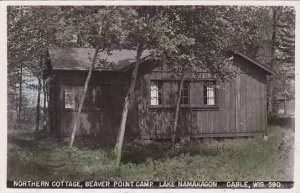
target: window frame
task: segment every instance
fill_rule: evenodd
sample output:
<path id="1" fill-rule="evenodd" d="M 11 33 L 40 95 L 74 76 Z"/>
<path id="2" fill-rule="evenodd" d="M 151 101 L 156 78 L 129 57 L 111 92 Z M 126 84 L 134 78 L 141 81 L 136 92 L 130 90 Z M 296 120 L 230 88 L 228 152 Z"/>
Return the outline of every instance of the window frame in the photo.
<path id="1" fill-rule="evenodd" d="M 206 80 L 204 81 L 203 82 L 202 88 L 203 90 L 203 98 L 202 105 L 206 107 L 210 107 L 215 108 L 213 107 L 218 107 L 218 102 L 217 98 L 218 98 L 216 85 L 216 81 L 214 80 Z M 210 90 L 213 91 L 213 97 L 209 97 L 208 90 L 208 89 L 210 86 Z M 213 99 L 213 104 L 208 104 L 208 100 L 211 99 Z"/>
<path id="2" fill-rule="evenodd" d="M 82 111 L 101 111 L 106 110 L 110 108 L 110 103 L 108 99 L 110 98 L 110 93 L 104 92 L 109 90 L 104 83 L 101 85 L 90 85 L 88 89 L 87 94 L 91 94 L 88 96 L 86 96 L 83 107 L 82 106 Z M 61 102 L 62 108 L 65 111 L 76 111 L 78 110 L 82 94 L 83 94 L 84 86 L 80 85 L 62 85 L 61 88 L 62 95 L 62 99 L 63 101 Z M 66 90 L 68 90 L 72 91 L 74 104 L 74 108 L 66 108 Z M 98 96 L 97 98 L 97 88 L 100 88 L 100 91 L 104 93 L 104 95 Z M 99 96 L 102 101 L 103 100 L 107 102 L 103 103 L 98 103 L 96 102 L 98 98 Z M 101 108 L 100 105 L 100 104 L 101 104 Z"/>
<path id="3" fill-rule="evenodd" d="M 163 107 L 164 105 L 164 81 L 162 80 L 150 80 L 150 106 L 155 108 L 156 107 Z M 156 95 L 158 95 L 154 98 L 158 98 L 155 100 L 157 100 L 157 104 L 152 104 L 152 83 L 153 83 L 155 82 L 157 83 L 156 87 L 157 85 L 157 91 Z"/>
<path id="4" fill-rule="evenodd" d="M 183 84 L 181 92 L 181 96 L 180 105 L 181 106 L 185 107 L 190 106 L 190 82 L 188 81 L 184 81 Z M 183 103 L 183 100 L 187 100 L 187 103 Z M 178 85 L 178 90 L 180 87 L 180 82 Z M 184 95 L 186 91 L 187 95 Z"/>
<path id="5" fill-rule="evenodd" d="M 78 105 L 76 99 L 76 93 L 74 87 L 75 86 L 73 86 L 65 85 L 67 86 L 63 86 L 62 90 L 63 94 L 63 109 L 66 110 L 76 110 L 78 109 Z M 67 108 L 66 105 L 67 105 L 66 100 L 67 90 L 72 91 L 67 94 L 71 94 L 73 95 L 71 100 L 74 101 L 72 102 L 74 107 L 71 107 Z"/>
<path id="6" fill-rule="evenodd" d="M 217 81 L 215 79 L 203 80 L 204 79 L 198 80 L 188 79 L 184 81 L 184 84 L 188 87 L 187 89 L 188 94 L 187 98 L 188 102 L 189 103 L 185 104 L 180 103 L 180 107 L 181 109 L 198 110 L 219 110 L 218 97 Z M 149 108 L 152 109 L 171 109 L 176 108 L 176 102 L 172 105 L 166 105 L 164 99 L 165 101 L 165 97 L 166 92 L 164 88 L 165 87 L 165 83 L 170 82 L 177 82 L 178 87 L 179 89 L 180 80 L 176 79 L 177 80 L 167 79 L 150 79 L 149 82 L 149 91 L 151 92 L 151 81 L 157 81 L 161 83 L 161 97 L 162 103 L 159 105 L 151 105 L 151 93 L 150 94 L 148 99 L 149 103 Z M 191 104 L 191 83 L 196 83 L 194 82 L 199 83 L 199 89 L 202 90 L 202 96 L 199 96 L 201 99 L 199 104 Z M 204 85 L 207 85 L 208 83 L 213 84 L 214 104 L 210 105 L 208 104 L 204 104 Z M 183 89 L 181 94 L 183 94 L 184 89 Z"/>

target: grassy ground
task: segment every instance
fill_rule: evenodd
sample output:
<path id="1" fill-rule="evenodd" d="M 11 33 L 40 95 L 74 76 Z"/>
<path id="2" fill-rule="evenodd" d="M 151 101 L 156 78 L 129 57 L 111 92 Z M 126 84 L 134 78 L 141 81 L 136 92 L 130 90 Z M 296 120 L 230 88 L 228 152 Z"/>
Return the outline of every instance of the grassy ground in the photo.
<path id="1" fill-rule="evenodd" d="M 68 149 L 67 144 L 61 144 L 56 142 L 49 138 L 41 140 L 10 140 L 8 152 L 8 180 L 216 180 L 220 181 L 237 180 L 293 180 L 293 150 L 294 132 L 290 129 L 277 126 L 273 126 L 269 128 L 269 137 L 266 142 L 262 137 L 230 139 L 221 140 L 205 139 L 201 141 L 194 141 L 184 145 L 178 145 L 172 149 L 168 143 L 151 143 L 142 145 L 135 143 L 125 144 L 120 172 L 115 169 L 113 163 L 112 151 L 108 148 L 87 148 L 81 145 L 79 148 Z"/>

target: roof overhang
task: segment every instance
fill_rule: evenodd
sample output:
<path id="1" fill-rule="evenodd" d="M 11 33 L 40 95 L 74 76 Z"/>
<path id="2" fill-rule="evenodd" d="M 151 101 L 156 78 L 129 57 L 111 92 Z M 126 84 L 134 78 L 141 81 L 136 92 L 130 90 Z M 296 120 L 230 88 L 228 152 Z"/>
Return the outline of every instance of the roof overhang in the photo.
<path id="1" fill-rule="evenodd" d="M 257 62 L 245 55 L 237 51 L 231 50 L 230 52 L 234 55 L 236 55 L 246 60 L 255 65 L 262 70 L 268 75 L 274 75 L 275 73 L 275 72 L 263 65 Z"/>
<path id="2" fill-rule="evenodd" d="M 95 49 L 89 48 L 49 48 L 48 51 L 50 63 L 51 68 L 55 71 L 88 71 L 90 68 L 95 53 Z M 136 50 L 127 50 L 113 50 L 109 52 L 102 51 L 97 54 L 99 58 L 96 62 L 93 70 L 96 71 L 114 72 L 115 71 L 126 71 L 126 69 L 130 69 L 136 62 Z M 145 50 L 142 55 L 142 61 L 146 60 L 150 54 L 150 50 Z"/>

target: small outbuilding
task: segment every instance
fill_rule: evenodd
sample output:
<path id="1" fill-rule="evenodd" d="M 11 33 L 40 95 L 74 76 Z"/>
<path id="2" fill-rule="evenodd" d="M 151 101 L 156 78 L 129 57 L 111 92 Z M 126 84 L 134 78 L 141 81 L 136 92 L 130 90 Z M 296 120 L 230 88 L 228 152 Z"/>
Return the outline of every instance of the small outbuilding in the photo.
<path id="1" fill-rule="evenodd" d="M 295 116 L 295 100 L 292 98 L 283 94 L 277 98 L 275 103 L 277 111 L 277 114 L 281 116 Z"/>
<path id="2" fill-rule="evenodd" d="M 212 137 L 226 137 L 249 136 L 262 133 L 266 130 L 267 120 L 267 76 L 273 74 L 271 70 L 246 56 L 238 52 L 230 52 L 233 59 L 232 69 L 238 72 L 236 78 L 229 82 L 221 82 L 215 79 L 207 72 L 200 72 L 197 79 L 187 76 L 184 83 L 181 98 L 180 110 L 176 138 L 187 137 L 193 138 Z M 132 50 L 114 50 L 109 53 L 104 52 L 100 53 L 101 62 L 108 65 L 97 65 L 93 72 L 81 115 L 78 124 L 77 136 L 94 136 L 115 140 L 118 132 L 124 100 L 129 87 L 132 72 L 135 61 L 136 51 Z M 171 131 L 175 114 L 176 98 L 178 91 L 179 78 L 175 78 L 172 74 L 159 65 L 149 57 L 150 53 L 146 50 L 142 57 L 142 62 L 139 69 L 133 99 L 129 110 L 125 134 L 128 138 L 151 139 L 166 139 L 171 137 Z M 61 137 L 70 136 L 86 78 L 95 50 L 86 48 L 49 48 L 48 52 L 49 56 L 46 65 L 51 77 L 49 99 L 49 109 L 50 129 L 53 134 Z"/>

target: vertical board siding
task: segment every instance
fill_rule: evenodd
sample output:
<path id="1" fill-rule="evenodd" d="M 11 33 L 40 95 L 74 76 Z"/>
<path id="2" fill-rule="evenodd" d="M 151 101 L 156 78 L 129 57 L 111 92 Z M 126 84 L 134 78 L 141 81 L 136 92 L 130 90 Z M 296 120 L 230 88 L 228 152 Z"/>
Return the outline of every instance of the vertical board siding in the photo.
<path id="1" fill-rule="evenodd" d="M 263 114 L 265 115 L 263 115 L 264 119 L 264 131 L 266 131 L 267 127 L 266 129 L 267 123 L 267 110 L 266 112 L 267 106 L 267 87 L 265 83 L 264 86 L 264 93 L 263 91 L 264 95 L 264 98 L 263 96 L 264 100 L 264 109 L 265 109 Z"/>
<path id="2" fill-rule="evenodd" d="M 66 128 L 62 127 L 62 120 L 63 120 L 65 119 L 61 116 L 64 116 L 63 112 L 64 108 L 64 94 L 62 88 L 62 86 L 59 86 L 59 100 L 57 104 L 58 106 L 58 110 L 59 108 L 58 114 L 57 114 L 60 125 L 59 123 L 59 131 L 58 135 L 61 137 L 63 134 L 63 130 Z"/>
<path id="3" fill-rule="evenodd" d="M 257 87 L 257 98 L 256 102 L 257 100 L 256 105 L 257 103 L 256 107 L 257 121 L 257 127 L 256 125 L 257 129 L 257 132 L 260 132 L 261 130 L 261 110 L 260 101 L 262 100 L 259 100 L 261 93 L 260 95 L 261 91 L 260 86 L 260 82 L 258 82 Z"/>
<path id="4" fill-rule="evenodd" d="M 190 135 L 189 131 L 190 123 L 189 116 L 190 112 L 188 111 L 180 111 L 179 114 L 179 122 L 177 132 L 177 136 L 178 136 L 181 137 L 179 136 L 185 137 L 183 136 L 188 136 Z"/>
<path id="5" fill-rule="evenodd" d="M 175 105 L 177 100 L 178 87 L 176 82 L 168 82 L 164 83 L 164 105 L 168 106 Z"/>
<path id="6" fill-rule="evenodd" d="M 208 128 L 208 133 L 213 133 L 213 128 L 214 124 L 213 126 L 214 120 L 214 111 L 206 111 L 207 115 L 208 126 L 207 130 Z"/>
<path id="7" fill-rule="evenodd" d="M 240 115 L 241 117 L 240 101 L 241 92 L 240 87 L 241 78 L 240 76 L 242 75 L 238 74 L 236 78 L 235 100 L 235 106 L 236 104 L 235 113 L 235 118 L 236 118 L 235 123 L 236 131 L 234 132 L 241 132 Z"/>
<path id="8" fill-rule="evenodd" d="M 249 131 L 250 123 L 249 124 L 250 120 L 250 113 L 249 111 L 251 103 L 250 99 L 251 97 L 249 95 L 250 89 L 248 77 L 245 73 L 245 95 L 246 105 L 244 106 L 246 114 L 246 125 L 245 132 L 248 132 Z"/>
<path id="9" fill-rule="evenodd" d="M 239 133 L 252 133 L 265 131 L 266 127 L 266 84 L 265 77 L 256 70 L 250 68 L 249 70 L 237 75 L 236 79 L 232 80 L 227 83 L 217 83 L 221 86 L 217 91 L 217 104 L 218 108 L 203 108 L 203 82 L 190 82 L 190 105 L 198 108 L 181 108 L 179 114 L 179 119 L 177 133 L 177 137 L 190 136 L 200 136 L 203 134 L 223 134 L 235 136 Z M 126 126 L 126 134 L 131 135 L 134 131 L 139 132 L 141 138 L 149 138 L 170 137 L 170 132 L 173 125 L 178 86 L 175 81 L 165 82 L 163 87 L 164 91 L 163 99 L 164 103 L 160 108 L 154 108 L 150 106 L 150 81 L 153 79 L 159 80 L 165 77 L 170 78 L 162 72 L 156 73 L 140 74 L 138 78 L 133 99 L 131 102 L 132 106 L 128 115 L 128 122 Z M 128 85 L 124 86 L 116 86 L 112 80 L 110 104 L 112 108 L 104 110 L 87 110 L 91 104 L 86 103 L 82 115 L 80 116 L 79 123 L 78 135 L 108 135 L 115 136 L 118 128 L 123 104 Z M 57 126 L 59 132 L 64 135 L 70 135 L 77 111 L 66 111 L 64 108 L 64 102 L 63 85 L 80 85 L 78 81 L 73 82 L 64 75 L 62 79 L 58 84 L 59 86 L 55 94 L 51 95 L 53 99 L 57 96 L 56 103 L 48 103 L 56 105 L 53 112 L 58 111 L 56 114 L 52 113 L 53 119 L 60 123 Z M 97 85 L 102 82 L 96 78 L 93 84 Z M 118 82 L 126 82 L 125 79 L 118 77 Z M 91 97 L 90 94 L 95 94 L 95 91 L 89 91 L 87 97 Z M 78 97 L 82 90 L 78 89 Z M 109 80 L 109 75 L 105 77 Z M 72 78 L 76 79 L 76 75 Z"/>
<path id="10" fill-rule="evenodd" d="M 202 112 L 202 115 L 201 112 L 196 112 L 195 110 L 195 114 L 197 114 L 197 118 L 196 125 L 197 127 L 196 128 L 197 132 L 195 133 L 199 134 L 204 133 L 204 128 L 203 130 L 204 126 L 204 122 L 205 124 L 204 119 L 205 118 Z"/>
<path id="11" fill-rule="evenodd" d="M 243 105 L 242 103 L 243 109 L 243 132 L 247 132 L 247 108 L 248 104 L 247 97 L 247 88 L 246 86 L 247 82 L 247 78 L 245 74 L 243 76 L 243 90 L 244 94 L 243 99 Z"/>
<path id="12" fill-rule="evenodd" d="M 99 111 L 89 112 L 83 111 L 80 116 L 79 118 L 78 125 L 78 129 L 76 135 L 81 136 L 85 136 L 90 135 L 97 136 L 101 135 L 102 136 L 116 136 L 118 128 L 118 117 L 120 117 L 120 113 L 118 112 L 113 112 Z M 75 119 L 77 112 L 75 111 L 69 111 L 64 113 L 64 117 L 61 121 L 62 133 L 63 136 L 70 136 Z M 111 117 L 115 117 L 115 119 L 111 119 Z"/>
<path id="13" fill-rule="evenodd" d="M 228 121 L 225 119 L 227 119 L 226 102 L 226 95 L 225 84 L 221 84 L 220 87 L 220 89 L 218 91 L 218 97 L 219 95 L 218 102 L 219 107 L 218 118 L 218 125 L 216 125 L 219 129 L 220 132 L 225 133 L 227 132 L 228 128 Z"/>
<path id="14" fill-rule="evenodd" d="M 240 106 L 241 110 L 240 115 L 240 122 L 241 120 L 240 127 L 240 132 L 245 132 L 246 130 L 246 97 L 245 99 L 246 95 L 246 91 L 245 78 L 245 74 L 242 74 L 241 76 L 241 80 L 240 95 L 241 95 Z"/>
<path id="15" fill-rule="evenodd" d="M 256 94 L 255 85 L 256 87 L 255 80 L 251 78 L 250 77 L 251 83 L 251 105 L 252 103 L 251 108 L 251 119 L 250 121 L 252 126 L 250 131 L 255 132 L 256 132 L 256 108 L 255 104 L 256 100 L 255 99 Z"/>
<path id="16" fill-rule="evenodd" d="M 258 99 L 259 93 L 258 83 L 256 80 L 254 85 L 255 89 L 255 102 L 254 100 L 255 108 L 255 131 L 257 132 L 259 131 L 258 120 L 259 113 L 258 112 L 259 108 L 258 104 L 259 98 Z"/>
<path id="17" fill-rule="evenodd" d="M 237 82 L 233 81 L 232 82 L 230 85 L 230 91 L 229 89 L 230 95 L 229 101 L 230 115 L 230 133 L 235 133 L 236 131 L 236 120 L 235 122 L 236 116 L 236 105 L 235 101 L 236 95 L 236 91 L 235 89 L 236 83 Z"/>
<path id="18" fill-rule="evenodd" d="M 225 94 L 225 113 L 224 111 L 226 119 L 224 120 L 226 123 L 226 130 L 227 128 L 226 132 L 229 133 L 231 132 L 231 109 L 232 107 L 230 105 L 230 88 L 229 84 L 226 84 L 225 91 L 224 90 Z"/>
<path id="19" fill-rule="evenodd" d="M 197 113 L 194 112 L 196 111 L 192 111 L 190 112 L 191 114 L 191 123 L 190 134 L 193 135 L 197 134 Z"/>
<path id="20" fill-rule="evenodd" d="M 249 97 L 249 103 L 248 116 L 249 116 L 247 124 L 248 122 L 248 127 L 247 131 L 249 132 L 254 131 L 254 127 L 253 123 L 255 123 L 255 119 L 254 119 L 255 117 L 253 115 L 253 102 L 254 104 L 253 95 L 254 95 L 252 79 L 249 76 L 248 78 L 249 92 L 247 93 Z"/>
<path id="21" fill-rule="evenodd" d="M 248 99 L 248 95 L 247 91 L 248 93 L 247 86 L 247 78 L 246 74 L 243 74 L 244 84 L 244 101 L 243 105 L 244 115 L 243 114 L 244 118 L 244 123 L 243 132 L 247 132 L 247 123 L 248 107 L 248 103 L 249 105 Z"/>
<path id="22" fill-rule="evenodd" d="M 190 103 L 193 107 L 193 105 L 197 105 L 201 104 L 201 103 L 203 100 L 203 93 L 202 84 L 198 82 L 195 83 L 191 82 L 190 85 Z"/>

